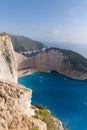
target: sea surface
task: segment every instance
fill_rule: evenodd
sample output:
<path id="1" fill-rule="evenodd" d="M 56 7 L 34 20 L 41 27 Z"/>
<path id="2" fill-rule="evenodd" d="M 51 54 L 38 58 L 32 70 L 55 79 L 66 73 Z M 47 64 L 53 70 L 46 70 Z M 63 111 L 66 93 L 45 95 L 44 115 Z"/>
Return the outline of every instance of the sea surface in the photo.
<path id="1" fill-rule="evenodd" d="M 32 89 L 33 91 L 32 104 L 41 104 L 48 107 L 48 109 L 50 109 L 52 111 L 53 115 L 57 116 L 63 123 L 63 126 L 67 128 L 69 130 L 87 130 L 87 81 L 80 81 L 71 79 L 57 73 L 58 72 L 47 73 L 39 72 L 37 73 L 36 73 L 19 78 L 19 83 L 24 85 L 27 87 Z"/>

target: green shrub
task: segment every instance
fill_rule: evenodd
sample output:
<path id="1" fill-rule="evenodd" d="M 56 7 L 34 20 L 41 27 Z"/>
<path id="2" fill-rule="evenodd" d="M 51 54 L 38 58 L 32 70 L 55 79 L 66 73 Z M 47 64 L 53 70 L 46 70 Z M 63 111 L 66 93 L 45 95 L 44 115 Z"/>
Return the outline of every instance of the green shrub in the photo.
<path id="1" fill-rule="evenodd" d="M 56 126 L 52 118 L 51 119 L 51 114 L 49 110 L 43 109 L 38 109 L 38 111 L 37 111 L 35 116 L 34 117 L 41 120 L 47 124 L 47 129 L 50 130 L 56 130 Z"/>

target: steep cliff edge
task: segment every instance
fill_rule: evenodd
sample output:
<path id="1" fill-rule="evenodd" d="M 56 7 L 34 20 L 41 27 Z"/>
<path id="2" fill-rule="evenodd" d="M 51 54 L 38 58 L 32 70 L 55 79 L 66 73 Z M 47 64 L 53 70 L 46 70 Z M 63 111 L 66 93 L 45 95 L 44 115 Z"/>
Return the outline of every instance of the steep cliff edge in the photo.
<path id="1" fill-rule="evenodd" d="M 17 82 L 17 73 L 16 62 L 15 61 L 13 48 L 11 40 L 9 36 L 9 35 L 3 33 L 1 34 L 0 35 L 0 79 L 7 79 L 11 81 Z"/>
<path id="2" fill-rule="evenodd" d="M 52 71 L 56 71 L 62 74 L 72 78 L 75 79 L 83 80 L 87 80 L 87 59 L 82 56 L 79 54 L 72 51 L 66 50 L 55 48 L 49 48 L 35 56 L 29 58 L 25 60 L 20 63 L 19 62 L 18 69 L 19 70 L 21 70 L 31 68 L 35 68 L 39 71 L 48 72 Z"/>
<path id="3" fill-rule="evenodd" d="M 33 128 L 31 127 L 36 127 L 36 126 L 41 130 L 48 130 L 46 129 L 46 125 L 45 123 L 38 119 L 33 118 L 32 115 L 34 115 L 34 111 L 32 107 L 31 106 L 31 94 L 32 94 L 31 90 L 28 89 L 23 87 L 23 86 L 17 84 L 9 81 L 10 82 L 6 81 L 0 81 L 0 130 L 30 130 Z"/>
<path id="4" fill-rule="evenodd" d="M 31 106 L 31 100 L 32 92 L 31 90 L 24 87 L 15 83 L 8 81 L 1 81 L 0 79 L 0 130 L 63 130 L 62 125 L 62 123 L 56 118 L 51 116 L 50 112 L 47 110 L 40 110 L 34 106 Z"/>
<path id="5" fill-rule="evenodd" d="M 26 88 L 16 83 L 17 81 L 17 75 L 16 64 L 14 55 L 14 51 L 12 45 L 9 35 L 8 35 L 4 33 L 2 34 L 0 34 L 0 130 L 63 130 L 62 125 L 62 123 L 57 119 L 51 116 L 51 113 L 47 110 L 40 110 L 34 106 L 31 105 L 31 102 L 32 90 Z M 25 60 L 26 60 L 26 58 L 16 53 L 15 55 L 18 57 L 17 62 L 19 63 Z M 47 117 L 45 121 L 44 119 L 44 115 L 45 116 Z M 38 119 L 37 117 L 38 115 Z"/>

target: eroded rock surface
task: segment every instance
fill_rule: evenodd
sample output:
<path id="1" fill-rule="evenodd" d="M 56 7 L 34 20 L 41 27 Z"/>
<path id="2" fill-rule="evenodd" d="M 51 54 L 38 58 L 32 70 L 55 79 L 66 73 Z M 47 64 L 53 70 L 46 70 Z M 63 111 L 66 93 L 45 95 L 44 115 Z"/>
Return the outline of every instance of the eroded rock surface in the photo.
<path id="1" fill-rule="evenodd" d="M 45 123 L 38 119 L 36 119 L 33 117 L 34 113 L 34 110 L 32 106 L 31 105 L 31 98 L 32 92 L 31 90 L 24 87 L 15 83 L 10 82 L 6 81 L 0 81 L 0 130 L 31 130 L 32 127 L 36 127 L 36 126 L 41 130 L 47 130 L 46 125 Z"/>

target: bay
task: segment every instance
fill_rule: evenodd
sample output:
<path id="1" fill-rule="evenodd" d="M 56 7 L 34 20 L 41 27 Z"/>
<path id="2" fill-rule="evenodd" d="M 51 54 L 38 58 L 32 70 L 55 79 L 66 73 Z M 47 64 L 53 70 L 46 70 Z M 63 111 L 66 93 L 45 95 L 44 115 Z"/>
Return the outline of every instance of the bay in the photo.
<path id="1" fill-rule="evenodd" d="M 74 80 L 70 78 L 64 76 L 56 72 L 46 73 L 40 72 L 36 72 L 38 73 L 34 73 L 30 75 L 29 75 L 19 78 L 18 82 L 21 84 L 25 85 L 27 88 L 31 88 L 33 92 L 32 99 L 32 104 L 42 104 L 43 106 L 47 106 L 47 108 L 51 110 L 53 114 L 54 115 L 58 117 L 63 123 L 63 126 L 67 128 L 69 130 L 87 130 L 87 81 L 84 81 Z"/>

